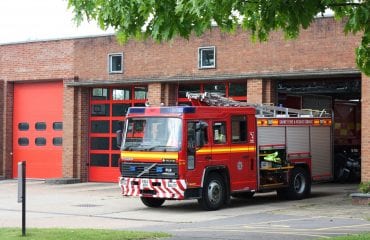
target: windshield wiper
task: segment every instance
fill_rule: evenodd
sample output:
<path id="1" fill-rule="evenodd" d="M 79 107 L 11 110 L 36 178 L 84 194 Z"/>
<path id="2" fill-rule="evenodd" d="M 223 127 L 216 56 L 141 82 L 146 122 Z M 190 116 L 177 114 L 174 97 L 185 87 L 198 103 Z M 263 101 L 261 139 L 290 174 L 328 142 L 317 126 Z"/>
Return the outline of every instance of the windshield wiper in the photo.
<path id="1" fill-rule="evenodd" d="M 159 148 L 160 147 L 164 148 L 163 151 L 165 152 L 168 150 L 165 148 L 169 147 L 166 145 L 156 145 L 152 146 L 146 150 L 151 151 L 155 149 L 155 148 Z"/>

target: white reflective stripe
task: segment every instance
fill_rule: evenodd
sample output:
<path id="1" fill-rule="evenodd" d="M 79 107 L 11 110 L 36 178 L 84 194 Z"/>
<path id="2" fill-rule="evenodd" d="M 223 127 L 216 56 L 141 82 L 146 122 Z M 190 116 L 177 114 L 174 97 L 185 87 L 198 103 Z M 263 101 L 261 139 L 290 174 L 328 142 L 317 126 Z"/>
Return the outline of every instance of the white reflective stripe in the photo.
<path id="1" fill-rule="evenodd" d="M 120 186 L 122 191 L 122 195 L 127 196 L 143 196 L 140 194 L 140 190 L 153 190 L 157 193 L 153 197 L 166 198 L 183 199 L 186 187 L 186 180 L 157 179 L 146 179 L 149 183 L 148 187 L 143 188 L 143 183 L 141 178 L 120 178 Z M 177 187 L 168 187 L 170 182 L 176 182 Z M 126 184 L 122 184 L 122 179 L 126 179 Z M 159 183 L 160 186 L 153 186 L 153 183 Z M 139 183 L 136 185 L 134 185 L 133 182 Z"/>

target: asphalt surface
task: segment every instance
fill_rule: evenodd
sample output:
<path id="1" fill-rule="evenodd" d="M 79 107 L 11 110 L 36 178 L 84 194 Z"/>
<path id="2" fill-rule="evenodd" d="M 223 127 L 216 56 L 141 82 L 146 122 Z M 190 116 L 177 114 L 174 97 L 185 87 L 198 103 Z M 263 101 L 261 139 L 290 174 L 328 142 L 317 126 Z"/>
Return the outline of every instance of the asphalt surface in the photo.
<path id="1" fill-rule="evenodd" d="M 217 211 L 205 212 L 198 206 L 197 201 L 167 201 L 162 208 L 146 208 L 138 198 L 122 198 L 118 185 L 109 183 L 84 183 L 65 185 L 53 185 L 47 184 L 42 181 L 27 181 L 26 196 L 26 223 L 27 227 L 40 227 L 89 228 L 161 231 L 172 234 L 171 240 L 194 239 L 198 240 L 209 239 L 259 239 L 263 240 L 284 239 L 291 240 L 325 238 L 336 236 L 370 231 L 370 206 L 353 206 L 349 194 L 357 192 L 357 184 L 319 184 L 313 185 L 312 194 L 310 198 L 298 201 L 285 201 L 277 199 L 276 193 L 258 194 L 252 199 L 245 200 L 233 199 L 228 207 Z M 0 227 L 21 227 L 21 204 L 17 202 L 17 180 L 1 180 L 0 185 Z"/>

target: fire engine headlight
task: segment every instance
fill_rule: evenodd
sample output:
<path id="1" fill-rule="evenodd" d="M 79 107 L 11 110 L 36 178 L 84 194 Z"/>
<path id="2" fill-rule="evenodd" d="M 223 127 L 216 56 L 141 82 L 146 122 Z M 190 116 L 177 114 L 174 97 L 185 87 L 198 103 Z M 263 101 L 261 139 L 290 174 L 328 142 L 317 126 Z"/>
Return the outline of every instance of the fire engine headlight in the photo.
<path id="1" fill-rule="evenodd" d="M 177 188 L 178 186 L 176 181 L 171 182 L 173 181 L 169 181 L 167 185 L 168 188 Z"/>

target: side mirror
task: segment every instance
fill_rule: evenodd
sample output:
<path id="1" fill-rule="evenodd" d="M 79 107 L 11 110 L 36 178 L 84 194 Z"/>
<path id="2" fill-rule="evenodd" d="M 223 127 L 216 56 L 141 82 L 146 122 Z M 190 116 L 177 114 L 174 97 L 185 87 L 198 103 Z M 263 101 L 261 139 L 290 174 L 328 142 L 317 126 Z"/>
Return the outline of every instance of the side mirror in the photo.
<path id="1" fill-rule="evenodd" d="M 209 125 L 205 122 L 201 121 L 200 122 L 196 124 L 196 147 L 199 148 L 204 146 L 205 142 L 205 130 L 208 126 Z"/>
<path id="2" fill-rule="evenodd" d="M 119 149 L 121 147 L 123 138 L 122 137 L 122 130 L 117 130 L 116 133 L 116 144 Z"/>
<path id="3" fill-rule="evenodd" d="M 116 132 L 116 143 L 118 148 L 120 148 L 122 144 L 123 139 L 123 135 L 124 123 L 123 121 L 118 121 L 118 125 L 119 129 Z"/>

